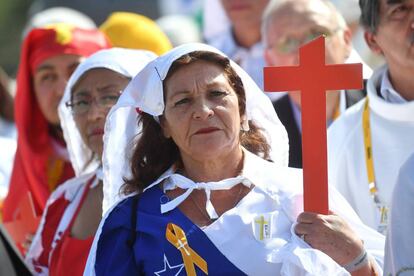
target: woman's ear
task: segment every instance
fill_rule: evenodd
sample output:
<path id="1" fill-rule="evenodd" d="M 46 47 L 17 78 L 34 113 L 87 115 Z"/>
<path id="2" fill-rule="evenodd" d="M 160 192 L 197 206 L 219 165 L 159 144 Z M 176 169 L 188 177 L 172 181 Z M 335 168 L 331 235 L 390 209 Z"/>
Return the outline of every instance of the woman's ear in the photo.
<path id="1" fill-rule="evenodd" d="M 246 132 L 250 130 L 249 127 L 249 125 L 248 120 L 246 115 L 242 115 L 241 118 L 241 130 Z"/>
<path id="2" fill-rule="evenodd" d="M 160 116 L 159 119 L 160 126 L 163 134 L 165 138 L 169 139 L 170 137 L 171 139 L 171 135 L 169 129 L 168 124 L 165 120 L 164 116 Z"/>

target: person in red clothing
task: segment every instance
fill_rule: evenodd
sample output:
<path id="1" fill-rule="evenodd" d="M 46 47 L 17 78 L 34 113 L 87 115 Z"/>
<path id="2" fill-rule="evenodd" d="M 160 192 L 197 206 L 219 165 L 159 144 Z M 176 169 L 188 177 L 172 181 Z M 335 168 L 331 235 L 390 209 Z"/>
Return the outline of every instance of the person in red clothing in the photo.
<path id="1" fill-rule="evenodd" d="M 26 262 L 35 275 L 82 275 L 89 251 L 102 214 L 103 174 L 101 167 L 101 159 L 103 148 L 103 136 L 106 117 L 110 109 L 117 101 L 120 94 L 131 78 L 137 74 L 149 61 L 155 59 L 156 55 L 148 51 L 117 48 L 112 48 L 97 52 L 80 64 L 69 80 L 59 108 L 60 121 L 68 148 L 69 154 L 76 176 L 58 187 L 51 195 L 47 202 L 40 226 L 37 231 L 32 244 L 26 256 Z"/>
<path id="2" fill-rule="evenodd" d="M 109 43 L 104 34 L 97 30 L 85 30 L 63 23 L 59 23 L 42 28 L 33 29 L 25 38 L 22 48 L 17 79 L 17 89 L 15 101 L 15 117 L 18 134 L 17 148 L 8 193 L 3 205 L 3 219 L 7 228 L 7 223 L 21 222 L 25 220 L 23 206 L 29 197 L 32 200 L 36 215 L 41 215 L 50 194 L 58 185 L 74 175 L 68 156 L 59 121 L 57 109 L 67 81 L 82 59 L 101 49 L 110 47 Z M 27 226 L 20 226 L 19 231 L 31 232 L 23 228 Z M 18 247 L 22 248 L 21 242 L 16 240 Z M 15 233 L 10 233 L 13 238 Z"/>

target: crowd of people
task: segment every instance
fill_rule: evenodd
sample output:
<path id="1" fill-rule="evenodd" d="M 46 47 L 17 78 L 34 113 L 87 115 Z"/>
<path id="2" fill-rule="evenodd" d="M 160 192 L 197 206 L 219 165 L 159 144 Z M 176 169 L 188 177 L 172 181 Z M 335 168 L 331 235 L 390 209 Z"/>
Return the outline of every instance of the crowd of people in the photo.
<path id="1" fill-rule="evenodd" d="M 15 90 L 5 73 L 0 74 L 0 275 L 354 275 L 414 275 L 414 240 L 412 236 L 414 199 L 414 84 L 410 72 L 414 72 L 414 0 L 205 0 L 203 40 L 176 17 L 155 22 L 144 15 L 127 12 L 113 12 L 100 27 L 76 11 L 70 20 L 51 11 L 43 11 L 30 20 L 24 32 Z M 326 97 L 326 117 L 328 156 L 314 162 L 327 160 L 329 213 L 323 214 L 305 210 L 302 163 L 302 104 L 300 92 L 264 93 L 263 67 L 299 66 L 299 48 L 318 37 L 325 37 L 325 64 L 362 63 L 362 89 L 329 91 Z M 372 51 L 367 55 L 358 44 L 358 35 L 364 37 L 364 46 Z M 385 62 L 374 69 L 373 55 Z"/>

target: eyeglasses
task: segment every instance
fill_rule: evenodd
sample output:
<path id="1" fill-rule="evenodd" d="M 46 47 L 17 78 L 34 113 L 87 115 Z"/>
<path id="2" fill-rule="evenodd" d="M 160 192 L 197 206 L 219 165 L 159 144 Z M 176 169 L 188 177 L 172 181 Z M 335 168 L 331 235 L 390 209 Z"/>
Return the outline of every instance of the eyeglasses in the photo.
<path id="1" fill-rule="evenodd" d="M 269 48 L 272 48 L 278 52 L 284 54 L 289 54 L 294 52 L 301 46 L 321 36 L 328 38 L 332 36 L 336 33 L 342 29 L 338 28 L 333 31 L 331 31 L 311 30 L 302 36 L 302 38 L 297 38 L 286 36 L 280 39 L 275 43 L 273 45 L 269 45 Z"/>
<path id="2" fill-rule="evenodd" d="M 72 110 L 72 113 L 76 115 L 88 113 L 91 108 L 93 103 L 95 103 L 97 107 L 104 109 L 109 109 L 114 105 L 115 105 L 120 96 L 121 92 L 116 93 L 106 94 L 99 97 L 94 98 L 90 97 L 83 97 L 78 99 L 76 98 L 66 102 L 65 105 Z"/>

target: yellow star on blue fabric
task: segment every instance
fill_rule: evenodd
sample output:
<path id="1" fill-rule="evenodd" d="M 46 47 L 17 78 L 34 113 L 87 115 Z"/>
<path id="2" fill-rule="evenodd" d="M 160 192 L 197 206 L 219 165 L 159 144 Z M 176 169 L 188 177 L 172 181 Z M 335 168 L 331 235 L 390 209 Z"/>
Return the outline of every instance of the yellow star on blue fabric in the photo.
<path id="1" fill-rule="evenodd" d="M 153 273 L 158 276 L 164 276 L 171 275 L 178 276 L 184 267 L 184 264 L 181 264 L 173 266 L 170 265 L 168 260 L 165 254 L 164 255 L 164 268 L 161 270 Z"/>

